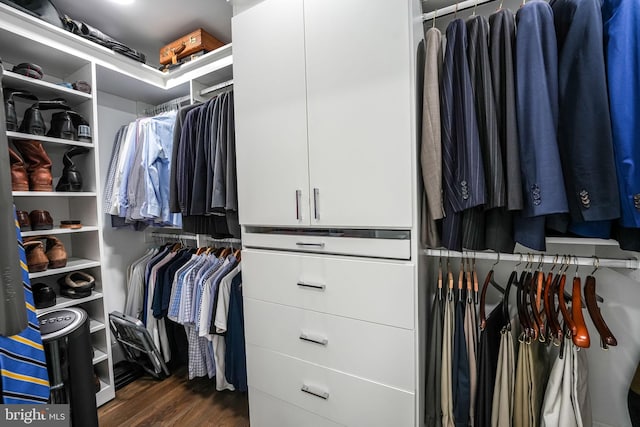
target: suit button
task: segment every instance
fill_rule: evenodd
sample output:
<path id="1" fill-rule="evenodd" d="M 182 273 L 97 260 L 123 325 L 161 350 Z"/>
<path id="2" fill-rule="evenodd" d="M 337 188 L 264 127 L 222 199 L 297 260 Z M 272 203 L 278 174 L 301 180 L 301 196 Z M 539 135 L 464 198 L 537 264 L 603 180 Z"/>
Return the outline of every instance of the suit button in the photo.
<path id="1" fill-rule="evenodd" d="M 539 199 L 534 199 L 533 203 L 535 206 L 539 206 L 541 204 L 541 200 Z"/>

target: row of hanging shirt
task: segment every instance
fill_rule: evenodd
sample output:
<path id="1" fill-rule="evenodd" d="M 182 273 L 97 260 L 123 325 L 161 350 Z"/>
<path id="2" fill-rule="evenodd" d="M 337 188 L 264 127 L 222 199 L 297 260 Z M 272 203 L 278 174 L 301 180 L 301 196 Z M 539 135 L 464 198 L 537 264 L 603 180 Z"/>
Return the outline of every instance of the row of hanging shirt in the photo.
<path id="1" fill-rule="evenodd" d="M 235 147 L 234 100 L 233 91 L 228 87 L 205 103 L 190 105 L 179 110 L 174 137 L 172 161 L 175 166 L 174 171 L 171 175 L 170 212 L 183 214 L 183 229 L 188 232 L 211 235 L 217 238 L 233 237 L 240 238 L 240 227 L 238 217 L 237 176 L 236 172 Z"/>
<path id="2" fill-rule="evenodd" d="M 171 213 L 169 209 L 169 182 L 171 167 L 171 155 L 176 112 L 170 111 L 151 117 L 138 119 L 120 128 L 116 134 L 103 195 L 103 207 L 104 213 L 111 215 L 113 227 L 132 227 L 139 230 L 149 225 L 181 227 L 182 223 L 181 216 Z"/>
<path id="3" fill-rule="evenodd" d="M 570 258 L 564 257 L 560 270 L 555 274 L 556 263 L 546 275 L 539 264 L 536 269 L 531 259 L 519 275 L 515 267 L 504 287 L 495 282 L 493 267 L 487 275 L 478 298 L 478 280 L 474 261 L 461 261 L 456 283 L 456 272 L 451 269 L 449 260 L 444 273 L 441 259 L 431 313 L 426 376 L 425 413 L 427 426 L 587 426 L 591 425 L 591 410 L 588 388 L 586 350 L 592 342 L 583 315 L 583 294 L 589 314 L 600 336 L 602 348 L 617 345 L 617 341 L 607 326 L 597 305 L 596 280 L 592 273 L 586 278 L 583 292 L 577 268 L 572 284 L 572 295 L 565 293 Z M 490 285 L 502 294 L 502 299 L 485 318 L 486 292 Z M 511 316 L 510 304 L 515 294 L 517 315 Z M 482 331 L 478 341 L 478 325 Z"/>
<path id="4" fill-rule="evenodd" d="M 512 253 L 516 242 L 536 250 L 545 250 L 545 232 L 568 233 L 586 237 L 611 238 L 612 223 L 620 229 L 616 236 L 623 249 L 640 250 L 640 168 L 631 166 L 640 164 L 640 151 L 634 148 L 640 136 L 637 124 L 631 117 L 638 117 L 640 89 L 627 83 L 637 79 L 640 29 L 640 12 L 633 1 L 595 0 L 533 0 L 520 7 L 516 16 L 508 9 L 500 9 L 488 18 L 473 15 L 469 20 L 455 19 L 448 25 L 443 56 L 442 35 L 437 28 L 429 28 L 425 35 L 426 56 L 424 80 L 421 162 L 426 197 L 424 241 L 428 246 L 477 250 L 488 249 Z"/>
<path id="5" fill-rule="evenodd" d="M 132 263 L 128 270 L 127 291 L 125 314 L 136 317 L 143 321 L 155 344 L 162 354 L 166 363 L 175 358 L 176 364 L 187 363 L 189 379 L 206 376 L 216 379 L 217 389 L 246 391 L 246 368 L 240 251 L 224 248 L 214 251 L 210 248 L 181 248 L 179 244 L 172 244 L 149 250 L 139 259 Z"/>

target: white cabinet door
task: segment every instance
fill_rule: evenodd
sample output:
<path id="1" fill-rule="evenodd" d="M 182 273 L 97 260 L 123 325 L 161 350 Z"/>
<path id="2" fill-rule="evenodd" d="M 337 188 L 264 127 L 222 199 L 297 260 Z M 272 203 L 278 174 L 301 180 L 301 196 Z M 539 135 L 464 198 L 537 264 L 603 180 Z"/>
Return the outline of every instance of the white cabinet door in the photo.
<path id="1" fill-rule="evenodd" d="M 412 156 L 411 105 L 416 102 L 412 87 L 409 1 L 393 0 L 304 0 L 306 47 L 310 188 L 312 224 L 341 227 L 410 227 L 412 223 Z"/>
<path id="2" fill-rule="evenodd" d="M 268 0 L 234 17 L 232 21 L 233 43 L 237 170 L 240 223 L 246 225 L 271 225 L 294 226 L 309 223 L 308 166 L 303 4 L 301 0 Z"/>

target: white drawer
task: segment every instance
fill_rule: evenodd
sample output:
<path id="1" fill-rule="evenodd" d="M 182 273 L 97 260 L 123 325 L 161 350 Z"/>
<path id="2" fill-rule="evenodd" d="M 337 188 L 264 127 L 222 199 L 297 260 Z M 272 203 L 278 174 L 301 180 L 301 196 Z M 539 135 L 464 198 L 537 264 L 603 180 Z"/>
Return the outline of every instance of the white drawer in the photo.
<path id="1" fill-rule="evenodd" d="M 411 239 L 350 237 L 323 235 L 298 235 L 270 233 L 260 233 L 245 231 L 242 235 L 243 244 L 248 248 L 263 248 L 329 254 L 348 255 L 407 260 L 411 259 Z M 379 231 L 376 233 L 389 234 L 395 233 L 390 231 Z M 402 230 L 399 234 L 409 233 Z"/>
<path id="2" fill-rule="evenodd" d="M 352 427 L 360 426 L 365 427 L 408 427 L 414 425 L 414 411 L 415 394 L 382 385 L 316 365 L 253 345 L 247 344 L 247 364 L 249 385 L 299 407 L 342 424 Z"/>
<path id="3" fill-rule="evenodd" d="M 334 422 L 267 394 L 249 386 L 249 399 L 250 421 L 252 427 L 343 427 L 343 425 Z"/>
<path id="4" fill-rule="evenodd" d="M 244 304 L 246 342 L 327 367 L 411 392 L 415 391 L 414 333 L 410 330 L 325 314 L 307 310 L 266 302 L 245 297 Z"/>
<path id="5" fill-rule="evenodd" d="M 308 309 L 321 312 L 410 329 L 414 329 L 414 269 L 412 264 L 379 260 L 367 260 L 328 256 L 287 253 L 283 252 L 248 249 L 243 251 L 243 285 L 245 297 Z"/>

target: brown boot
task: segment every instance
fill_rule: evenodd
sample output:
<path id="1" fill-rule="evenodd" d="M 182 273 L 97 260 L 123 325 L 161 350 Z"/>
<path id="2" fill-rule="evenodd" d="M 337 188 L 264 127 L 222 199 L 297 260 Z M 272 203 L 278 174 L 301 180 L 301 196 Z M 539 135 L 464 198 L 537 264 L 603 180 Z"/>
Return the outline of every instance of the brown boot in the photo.
<path id="1" fill-rule="evenodd" d="M 11 165 L 11 171 L 12 191 L 29 191 L 29 182 L 27 173 L 23 159 L 16 153 L 13 149 L 9 148 L 10 159 Z"/>
<path id="2" fill-rule="evenodd" d="M 44 251 L 43 243 L 39 240 L 24 241 L 24 246 L 26 254 L 28 268 L 30 273 L 38 272 L 46 270 L 49 263 L 49 260 L 46 255 Z"/>
<path id="3" fill-rule="evenodd" d="M 48 267 L 52 269 L 65 267 L 67 263 L 67 254 L 64 246 L 62 242 L 57 238 L 53 236 L 46 236 L 46 256 L 48 259 L 49 263 Z"/>
<path id="4" fill-rule="evenodd" d="M 52 163 L 44 148 L 40 142 L 36 141 L 22 141 L 16 144 L 17 148 L 23 156 L 27 164 L 27 170 L 29 177 L 29 186 L 32 191 L 53 191 L 51 167 Z"/>

